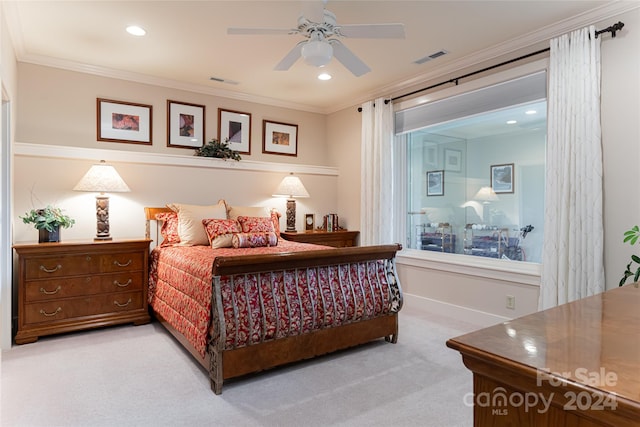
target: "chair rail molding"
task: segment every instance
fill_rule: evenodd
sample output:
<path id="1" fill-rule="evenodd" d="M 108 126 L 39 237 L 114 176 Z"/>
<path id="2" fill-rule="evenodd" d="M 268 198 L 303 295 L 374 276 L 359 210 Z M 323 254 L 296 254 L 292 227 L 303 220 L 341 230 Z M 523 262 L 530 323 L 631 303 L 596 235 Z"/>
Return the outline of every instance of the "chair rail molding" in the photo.
<path id="1" fill-rule="evenodd" d="M 13 151 L 14 156 L 57 158 L 95 160 L 99 159 L 113 162 L 178 166 L 194 168 L 210 168 L 246 171 L 301 173 L 306 174 L 332 176 L 339 176 L 338 168 L 329 166 L 323 166 L 244 160 L 238 162 L 213 158 L 170 154 L 150 153 L 134 151 L 89 148 L 16 142 Z"/>

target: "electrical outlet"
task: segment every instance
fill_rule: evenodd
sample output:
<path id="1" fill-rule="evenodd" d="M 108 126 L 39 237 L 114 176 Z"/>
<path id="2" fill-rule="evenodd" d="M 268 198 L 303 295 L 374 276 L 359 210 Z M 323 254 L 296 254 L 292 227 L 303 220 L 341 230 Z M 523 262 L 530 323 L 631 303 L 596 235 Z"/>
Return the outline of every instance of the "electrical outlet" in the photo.
<path id="1" fill-rule="evenodd" d="M 509 309 L 515 309 L 515 296 L 509 295 L 507 295 L 506 298 L 506 308 Z"/>

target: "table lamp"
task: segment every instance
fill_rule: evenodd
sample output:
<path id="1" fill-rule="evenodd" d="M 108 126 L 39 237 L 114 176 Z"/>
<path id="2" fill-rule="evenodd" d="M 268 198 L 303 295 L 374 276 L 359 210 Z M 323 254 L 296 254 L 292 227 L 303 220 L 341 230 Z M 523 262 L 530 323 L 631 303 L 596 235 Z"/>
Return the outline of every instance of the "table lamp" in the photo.
<path id="1" fill-rule="evenodd" d="M 299 178 L 290 173 L 290 175 L 286 176 L 281 182 L 274 193 L 272 197 L 287 197 L 286 220 L 287 225 L 286 230 L 288 232 L 296 232 L 296 203 L 294 198 L 308 198 L 310 196 Z"/>
<path id="2" fill-rule="evenodd" d="M 486 225 L 490 222 L 489 213 L 489 206 L 490 202 L 500 200 L 496 194 L 492 188 L 493 187 L 485 186 L 480 188 L 474 197 L 474 200 L 478 200 L 482 202 L 483 208 L 483 221 Z"/>
<path id="3" fill-rule="evenodd" d="M 127 192 L 131 191 L 112 165 L 107 165 L 102 159 L 99 164 L 94 164 L 73 189 L 75 191 L 98 192 L 96 199 L 97 234 L 94 240 L 99 241 L 104 241 L 111 240 L 109 225 L 109 197 L 104 194 L 107 192 Z"/>

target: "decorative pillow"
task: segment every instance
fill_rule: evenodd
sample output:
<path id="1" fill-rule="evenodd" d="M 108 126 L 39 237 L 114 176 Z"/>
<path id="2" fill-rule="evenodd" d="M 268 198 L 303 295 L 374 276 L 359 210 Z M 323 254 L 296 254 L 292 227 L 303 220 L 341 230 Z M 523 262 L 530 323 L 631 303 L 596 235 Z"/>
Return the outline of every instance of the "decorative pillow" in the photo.
<path id="1" fill-rule="evenodd" d="M 280 219 L 281 215 L 276 209 L 272 209 L 271 212 L 271 218 L 273 222 L 275 232 L 277 236 L 280 236 Z"/>
<path id="2" fill-rule="evenodd" d="M 204 219 L 202 222 L 204 226 L 212 248 L 232 247 L 232 235 L 240 232 L 240 226 L 236 220 L 220 219 Z"/>
<path id="3" fill-rule="evenodd" d="M 274 226 L 275 233 L 279 236 L 280 234 L 280 227 L 279 220 L 281 215 L 275 208 L 259 207 L 235 206 L 229 206 L 227 211 L 229 219 L 236 219 L 240 216 L 255 217 L 268 217 L 272 218 Z"/>
<path id="4" fill-rule="evenodd" d="M 278 237 L 275 232 L 256 232 L 254 233 L 237 233 L 232 235 L 232 242 L 233 248 L 248 248 L 270 246 L 276 246 L 278 242 Z"/>
<path id="5" fill-rule="evenodd" d="M 178 218 L 177 213 L 173 212 L 167 212 L 165 213 L 160 213 L 155 216 L 156 220 L 162 221 L 161 229 L 160 232 L 163 238 L 163 239 L 160 245 L 162 247 L 167 246 L 171 246 L 180 243 L 180 240 L 178 232 Z"/>
<path id="6" fill-rule="evenodd" d="M 244 233 L 256 233 L 273 232 L 275 235 L 275 230 L 272 218 L 270 217 L 260 217 L 238 216 L 237 220 L 241 227 L 241 231 Z"/>
<path id="7" fill-rule="evenodd" d="M 220 200 L 218 204 L 205 206 L 199 205 L 177 204 L 171 204 L 167 206 L 178 214 L 178 233 L 181 246 L 208 245 L 209 240 L 202 221 L 204 219 L 227 219 L 226 212 L 226 204 L 224 200 Z"/>

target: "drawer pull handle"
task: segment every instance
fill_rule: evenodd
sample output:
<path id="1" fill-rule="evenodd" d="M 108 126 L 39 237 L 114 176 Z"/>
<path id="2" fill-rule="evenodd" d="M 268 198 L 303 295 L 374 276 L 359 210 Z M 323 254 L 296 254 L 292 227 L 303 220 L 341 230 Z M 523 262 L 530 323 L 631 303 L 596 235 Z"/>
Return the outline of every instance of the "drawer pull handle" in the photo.
<path id="1" fill-rule="evenodd" d="M 52 291 L 48 291 L 45 289 L 41 287 L 40 290 L 40 292 L 46 295 L 53 295 L 57 293 L 61 290 L 61 286 L 59 285 L 56 289 Z"/>
<path id="2" fill-rule="evenodd" d="M 130 259 L 124 264 L 121 263 L 116 260 L 113 261 L 113 264 L 119 267 L 124 267 L 129 266 L 132 262 L 132 260 Z"/>
<path id="3" fill-rule="evenodd" d="M 132 301 L 130 297 L 127 302 L 122 304 L 117 301 L 114 300 L 114 305 L 118 306 L 119 307 L 125 307 L 129 305 Z"/>
<path id="4" fill-rule="evenodd" d="M 130 278 L 126 283 L 122 284 L 117 280 L 114 280 L 114 284 L 119 287 L 125 287 L 129 286 L 132 282 L 132 281 Z"/>
<path id="5" fill-rule="evenodd" d="M 41 270 L 47 273 L 53 273 L 61 269 L 62 267 L 59 263 L 57 266 L 51 269 L 46 268 L 44 265 L 40 265 L 40 270 Z"/>
<path id="6" fill-rule="evenodd" d="M 45 315 L 43 316 L 51 317 L 56 315 L 63 310 L 61 309 L 63 308 L 59 307 L 53 313 L 49 313 L 45 312 L 42 308 L 40 311 L 40 314 Z"/>

